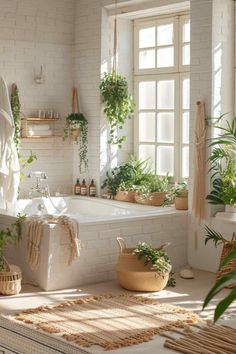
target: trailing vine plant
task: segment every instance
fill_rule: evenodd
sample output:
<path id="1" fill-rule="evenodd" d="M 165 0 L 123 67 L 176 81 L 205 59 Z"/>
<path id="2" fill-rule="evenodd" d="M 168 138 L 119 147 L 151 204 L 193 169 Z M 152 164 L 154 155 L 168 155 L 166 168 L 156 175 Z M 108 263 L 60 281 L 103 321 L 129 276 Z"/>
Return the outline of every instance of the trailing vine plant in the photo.
<path id="1" fill-rule="evenodd" d="M 21 143 L 20 139 L 21 133 L 21 126 L 20 122 L 21 106 L 19 96 L 19 92 L 18 88 L 16 84 L 13 84 L 12 87 L 11 96 L 10 100 L 11 106 L 14 122 L 15 127 L 14 140 L 17 151 L 19 161 L 20 165 L 20 181 L 22 182 L 25 176 L 24 171 L 25 169 L 29 168 L 29 165 L 35 160 L 37 160 L 37 156 L 31 151 L 28 157 L 23 157 L 21 153 L 20 152 Z"/>
<path id="2" fill-rule="evenodd" d="M 20 240 L 21 235 L 22 223 L 25 220 L 26 216 L 24 215 L 18 214 L 15 222 L 11 224 L 12 225 L 4 230 L 0 230 L 0 271 L 2 271 L 4 267 L 4 255 L 3 255 L 6 245 Z"/>
<path id="3" fill-rule="evenodd" d="M 87 158 L 88 150 L 88 122 L 87 120 L 82 113 L 73 113 L 66 117 L 66 127 L 64 130 L 64 139 L 69 138 L 67 137 L 73 136 L 73 132 L 75 131 L 76 132 L 79 128 L 80 132 L 81 133 L 74 135 L 76 143 L 80 144 L 79 145 L 79 159 L 80 157 L 79 167 L 80 173 L 82 173 L 86 171 L 88 167 L 88 156 Z"/>
<path id="4" fill-rule="evenodd" d="M 110 73 L 105 73 L 102 81 L 100 85 L 100 89 L 104 105 L 104 112 L 108 120 L 110 127 L 110 136 L 108 142 L 109 144 L 116 145 L 120 148 L 122 147 L 122 143 L 126 140 L 126 136 L 119 136 L 118 131 L 122 129 L 127 119 L 130 119 L 134 111 L 135 105 L 132 97 L 129 93 L 128 88 L 128 83 L 125 77 L 118 74 L 116 70 L 114 70 Z"/>
<path id="5" fill-rule="evenodd" d="M 128 83 L 126 78 L 118 73 L 117 64 L 117 19 L 115 16 L 114 29 L 114 42 L 113 61 L 113 65 L 111 73 L 104 73 L 104 76 L 100 85 L 100 90 L 102 98 L 104 105 L 104 112 L 107 118 L 110 128 L 108 144 L 117 145 L 119 149 L 122 148 L 122 143 L 126 140 L 126 136 L 120 136 L 118 131 L 122 130 L 126 120 L 131 118 L 132 114 L 134 113 L 135 105 L 132 97 L 128 89 Z M 117 0 L 114 1 L 117 7 Z"/>

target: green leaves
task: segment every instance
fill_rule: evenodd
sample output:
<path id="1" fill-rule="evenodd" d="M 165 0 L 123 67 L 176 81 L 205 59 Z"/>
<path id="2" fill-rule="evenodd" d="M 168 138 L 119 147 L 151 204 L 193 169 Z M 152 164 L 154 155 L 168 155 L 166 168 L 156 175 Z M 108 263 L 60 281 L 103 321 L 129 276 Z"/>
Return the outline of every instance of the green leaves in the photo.
<path id="1" fill-rule="evenodd" d="M 126 120 L 130 118 L 134 111 L 135 105 L 132 97 L 128 91 L 128 84 L 126 78 L 118 74 L 114 71 L 111 73 L 105 73 L 102 81 L 100 85 L 100 89 L 104 105 L 104 112 L 107 117 L 110 127 L 110 137 L 108 141 L 109 144 L 116 145 L 121 148 L 123 143 L 127 138 L 124 136 L 119 136 L 119 130 L 122 130 Z"/>
<path id="2" fill-rule="evenodd" d="M 165 273 L 170 272 L 171 267 L 170 262 L 170 260 L 166 252 L 162 249 L 157 249 L 148 244 L 144 242 L 139 242 L 137 248 L 132 252 L 140 259 L 144 258 L 144 265 L 146 266 L 150 266 L 151 264 L 151 269 L 153 269 L 158 275 L 163 276 Z M 172 272 L 168 283 L 169 286 L 175 286 L 175 280 Z"/>
<path id="3" fill-rule="evenodd" d="M 73 113 L 66 117 L 67 126 L 64 130 L 64 139 L 68 138 L 71 134 L 71 130 L 74 129 L 79 128 L 81 133 L 77 141 L 79 144 L 79 154 L 80 160 L 79 167 L 80 173 L 82 173 L 86 171 L 88 167 L 88 122 L 84 115 L 81 113 Z"/>
<path id="4" fill-rule="evenodd" d="M 227 242 L 227 240 L 219 233 L 218 233 L 214 230 L 207 226 L 205 226 L 205 229 L 207 233 L 205 237 L 205 246 L 210 240 L 214 242 L 215 246 L 215 247 L 221 244 L 223 244 Z"/>
<path id="5" fill-rule="evenodd" d="M 11 224 L 10 228 L 6 228 L 5 230 L 0 230 L 0 272 L 3 268 L 3 252 L 6 245 L 20 239 L 21 235 L 21 230 L 22 222 L 25 220 L 26 216 L 24 215 L 19 214 L 17 215 L 17 219 L 15 222 Z"/>

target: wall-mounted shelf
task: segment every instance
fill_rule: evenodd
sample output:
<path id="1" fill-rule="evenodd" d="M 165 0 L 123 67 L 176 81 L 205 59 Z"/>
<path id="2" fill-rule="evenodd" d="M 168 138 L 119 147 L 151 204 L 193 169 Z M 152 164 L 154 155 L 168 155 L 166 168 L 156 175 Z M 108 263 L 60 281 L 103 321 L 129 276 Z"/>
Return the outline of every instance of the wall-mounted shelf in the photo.
<path id="1" fill-rule="evenodd" d="M 29 125 L 31 124 L 35 124 L 39 125 L 41 124 L 48 125 L 46 124 L 51 125 L 59 121 L 61 119 L 59 118 L 49 118 L 29 117 L 23 117 L 21 118 L 22 130 L 21 129 L 22 133 L 21 139 L 24 141 L 25 140 L 34 140 L 45 139 L 62 138 L 62 135 L 56 135 L 55 132 L 55 126 L 51 126 L 53 127 L 48 130 L 50 132 L 47 136 L 47 134 L 41 134 L 40 136 L 40 130 L 38 136 L 37 134 L 37 130 L 34 131 L 34 134 L 30 134 L 29 129 Z M 47 133 L 47 130 L 44 131 Z"/>

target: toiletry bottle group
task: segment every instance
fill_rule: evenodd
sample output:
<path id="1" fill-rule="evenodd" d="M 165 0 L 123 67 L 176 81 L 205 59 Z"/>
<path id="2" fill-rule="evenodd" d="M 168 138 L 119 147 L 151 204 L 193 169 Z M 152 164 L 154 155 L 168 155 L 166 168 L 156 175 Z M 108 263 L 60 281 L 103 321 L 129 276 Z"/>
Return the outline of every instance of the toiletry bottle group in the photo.
<path id="1" fill-rule="evenodd" d="M 84 196 L 89 195 L 89 196 L 94 197 L 96 196 L 96 186 L 93 179 L 92 179 L 90 184 L 89 187 L 87 186 L 86 181 L 84 178 L 81 185 L 79 181 L 79 178 L 77 178 L 76 183 L 74 187 L 74 194 L 76 195 L 80 195 Z"/>

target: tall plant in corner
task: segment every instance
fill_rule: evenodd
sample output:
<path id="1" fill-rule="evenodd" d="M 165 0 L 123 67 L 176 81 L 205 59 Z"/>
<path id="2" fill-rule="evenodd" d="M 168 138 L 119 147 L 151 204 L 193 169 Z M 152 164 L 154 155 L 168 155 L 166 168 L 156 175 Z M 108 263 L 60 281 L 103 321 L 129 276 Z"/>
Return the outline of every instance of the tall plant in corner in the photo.
<path id="1" fill-rule="evenodd" d="M 113 67 L 111 73 L 104 73 L 104 76 L 100 85 L 100 89 L 102 98 L 104 105 L 104 112 L 107 118 L 109 125 L 110 130 L 108 143 L 113 145 L 117 145 L 121 149 L 123 143 L 126 139 L 125 135 L 120 136 L 118 131 L 122 130 L 127 119 L 130 119 L 134 111 L 135 105 L 132 97 L 128 89 L 128 83 L 126 78 L 118 73 L 117 65 L 116 61 L 117 51 L 117 20 L 115 17 L 114 34 L 114 40 Z"/>
<path id="2" fill-rule="evenodd" d="M 18 155 L 20 166 L 20 181 L 22 182 L 24 178 L 25 174 L 24 175 L 24 170 L 29 167 L 29 166 L 33 161 L 37 159 L 37 156 L 30 151 L 30 153 L 28 157 L 23 157 L 21 153 L 20 152 L 21 140 L 20 142 L 21 131 L 20 118 L 21 110 L 21 106 L 19 96 L 19 91 L 17 86 L 15 83 L 12 85 L 11 96 L 11 107 L 14 121 L 15 129 L 14 140 L 16 147 Z"/>
<path id="3" fill-rule="evenodd" d="M 210 145 L 213 149 L 209 159 L 210 163 L 210 170 L 208 171 L 212 173 L 212 190 L 207 198 L 211 204 L 220 204 L 229 205 L 233 206 L 236 205 L 236 116 L 231 122 L 226 121 L 226 126 L 224 127 L 217 125 L 216 128 L 218 128 L 220 133 L 217 137 L 213 139 Z"/>

